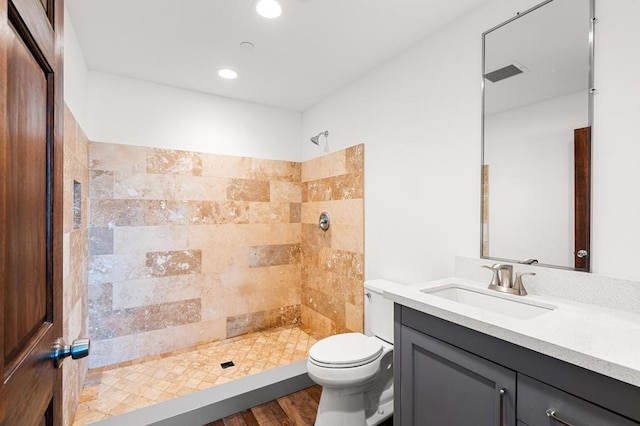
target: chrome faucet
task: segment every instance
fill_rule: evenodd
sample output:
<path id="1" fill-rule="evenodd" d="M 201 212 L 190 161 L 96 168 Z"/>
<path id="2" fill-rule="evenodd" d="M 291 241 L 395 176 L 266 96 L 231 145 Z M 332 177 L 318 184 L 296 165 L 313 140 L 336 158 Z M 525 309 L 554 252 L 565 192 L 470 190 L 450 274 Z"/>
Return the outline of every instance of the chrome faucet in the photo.
<path id="1" fill-rule="evenodd" d="M 516 278 L 514 283 L 513 278 L 513 265 L 502 264 L 498 263 L 491 266 L 482 265 L 483 268 L 490 269 L 493 273 L 491 281 L 488 287 L 490 289 L 507 293 L 524 296 L 527 292 L 522 281 L 522 276 L 527 275 L 534 275 L 536 274 L 531 272 L 525 273 L 516 273 Z"/>

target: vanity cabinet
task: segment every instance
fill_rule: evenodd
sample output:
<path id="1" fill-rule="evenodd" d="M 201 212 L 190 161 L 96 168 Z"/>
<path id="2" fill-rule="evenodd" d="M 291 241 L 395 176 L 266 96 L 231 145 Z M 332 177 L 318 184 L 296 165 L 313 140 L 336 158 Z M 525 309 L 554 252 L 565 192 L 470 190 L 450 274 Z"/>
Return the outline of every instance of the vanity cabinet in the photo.
<path id="1" fill-rule="evenodd" d="M 401 393 L 410 396 L 403 401 L 402 425 L 436 425 L 515 426 L 515 409 L 516 373 L 499 365 L 447 344 L 407 327 L 402 328 Z"/>
<path id="2" fill-rule="evenodd" d="M 554 423 L 550 418 L 547 412 L 555 419 L 555 424 L 559 425 L 568 424 L 577 426 L 586 425 L 595 425 L 628 426 L 639 425 L 634 422 L 601 407 L 581 399 L 522 374 L 518 374 L 517 396 L 518 420 L 529 426 L 547 426 Z"/>
<path id="3" fill-rule="evenodd" d="M 394 424 L 404 426 L 456 426 L 460 425 L 489 426 L 551 426 L 567 424 L 574 426 L 625 426 L 640 425 L 640 388 L 467 328 L 397 304 L 395 308 L 394 352 L 395 376 Z M 550 418 L 546 410 L 552 410 L 557 419 Z"/>

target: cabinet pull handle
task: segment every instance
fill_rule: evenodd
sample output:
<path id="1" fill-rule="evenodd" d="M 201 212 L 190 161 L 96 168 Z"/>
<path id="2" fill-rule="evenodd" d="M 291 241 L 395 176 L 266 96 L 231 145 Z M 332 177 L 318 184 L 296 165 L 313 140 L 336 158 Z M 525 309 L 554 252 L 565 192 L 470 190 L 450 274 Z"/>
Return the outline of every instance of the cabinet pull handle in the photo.
<path id="1" fill-rule="evenodd" d="M 499 402 L 500 407 L 499 420 L 499 426 L 504 426 L 504 416 L 505 402 L 505 398 L 506 390 L 502 387 L 499 391 L 499 398 L 500 404 Z"/>
<path id="2" fill-rule="evenodd" d="M 547 409 L 546 412 L 547 417 L 548 417 L 554 422 L 564 426 L 572 426 L 571 424 L 557 417 L 555 411 L 551 409 Z"/>

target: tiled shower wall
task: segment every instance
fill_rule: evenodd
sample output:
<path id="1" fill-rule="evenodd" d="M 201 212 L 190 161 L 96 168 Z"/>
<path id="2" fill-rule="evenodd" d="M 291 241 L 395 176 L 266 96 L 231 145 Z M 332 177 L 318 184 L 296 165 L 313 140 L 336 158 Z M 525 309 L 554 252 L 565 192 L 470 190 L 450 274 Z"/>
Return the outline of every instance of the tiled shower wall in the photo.
<path id="1" fill-rule="evenodd" d="M 64 177 L 63 214 L 64 218 L 63 241 L 63 335 L 68 345 L 77 337 L 85 337 L 87 333 L 87 276 L 88 254 L 89 182 L 89 145 L 87 137 L 78 124 L 69 109 L 65 105 L 64 118 Z M 87 359 L 74 360 L 68 359 L 62 365 L 63 389 L 63 424 L 71 424 L 79 400 L 87 370 L 88 363 Z"/>
<path id="2" fill-rule="evenodd" d="M 90 143 L 91 200 L 89 258 L 89 332 L 92 339 L 91 367 L 98 367 L 185 348 L 201 342 L 223 339 L 271 327 L 304 323 L 313 334 L 326 335 L 340 330 L 362 330 L 363 222 L 362 172 L 363 145 L 329 155 L 325 159 L 299 163 L 104 143 Z M 328 234 L 318 230 L 314 211 L 322 206 L 333 215 L 333 224 Z M 332 187 L 328 197 L 319 195 L 320 187 L 328 183 Z M 302 204 L 303 188 L 307 203 Z M 300 306 L 305 293 L 305 308 Z"/>
<path id="3" fill-rule="evenodd" d="M 93 347 L 90 367 L 97 367 L 184 348 L 206 341 L 218 340 L 275 326 L 297 324 L 300 320 L 300 270 L 301 164 L 297 163 L 104 143 L 91 143 L 90 152 L 91 194 L 89 292 L 89 324 Z"/>
<path id="4" fill-rule="evenodd" d="M 320 337 L 351 331 L 361 332 L 363 328 L 364 278 L 364 144 L 356 146 L 302 163 L 302 252 L 303 256 L 302 291 L 302 322 Z M 322 231 L 318 226 L 319 215 L 324 211 L 328 212 L 332 223 L 327 231 Z"/>

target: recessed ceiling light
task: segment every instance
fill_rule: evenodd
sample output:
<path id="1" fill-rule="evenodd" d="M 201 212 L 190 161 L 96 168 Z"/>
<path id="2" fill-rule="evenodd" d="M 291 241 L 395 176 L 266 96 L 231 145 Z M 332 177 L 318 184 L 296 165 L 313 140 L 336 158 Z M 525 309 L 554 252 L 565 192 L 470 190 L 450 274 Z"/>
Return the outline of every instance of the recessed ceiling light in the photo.
<path id="1" fill-rule="evenodd" d="M 236 79 L 238 75 L 234 70 L 230 69 L 219 69 L 218 74 L 221 78 L 228 79 Z"/>
<path id="2" fill-rule="evenodd" d="M 262 16 L 266 18 L 271 19 L 276 18 L 280 16 L 282 12 L 282 8 L 278 1 L 274 0 L 259 0 L 256 6 L 256 11 Z"/>

